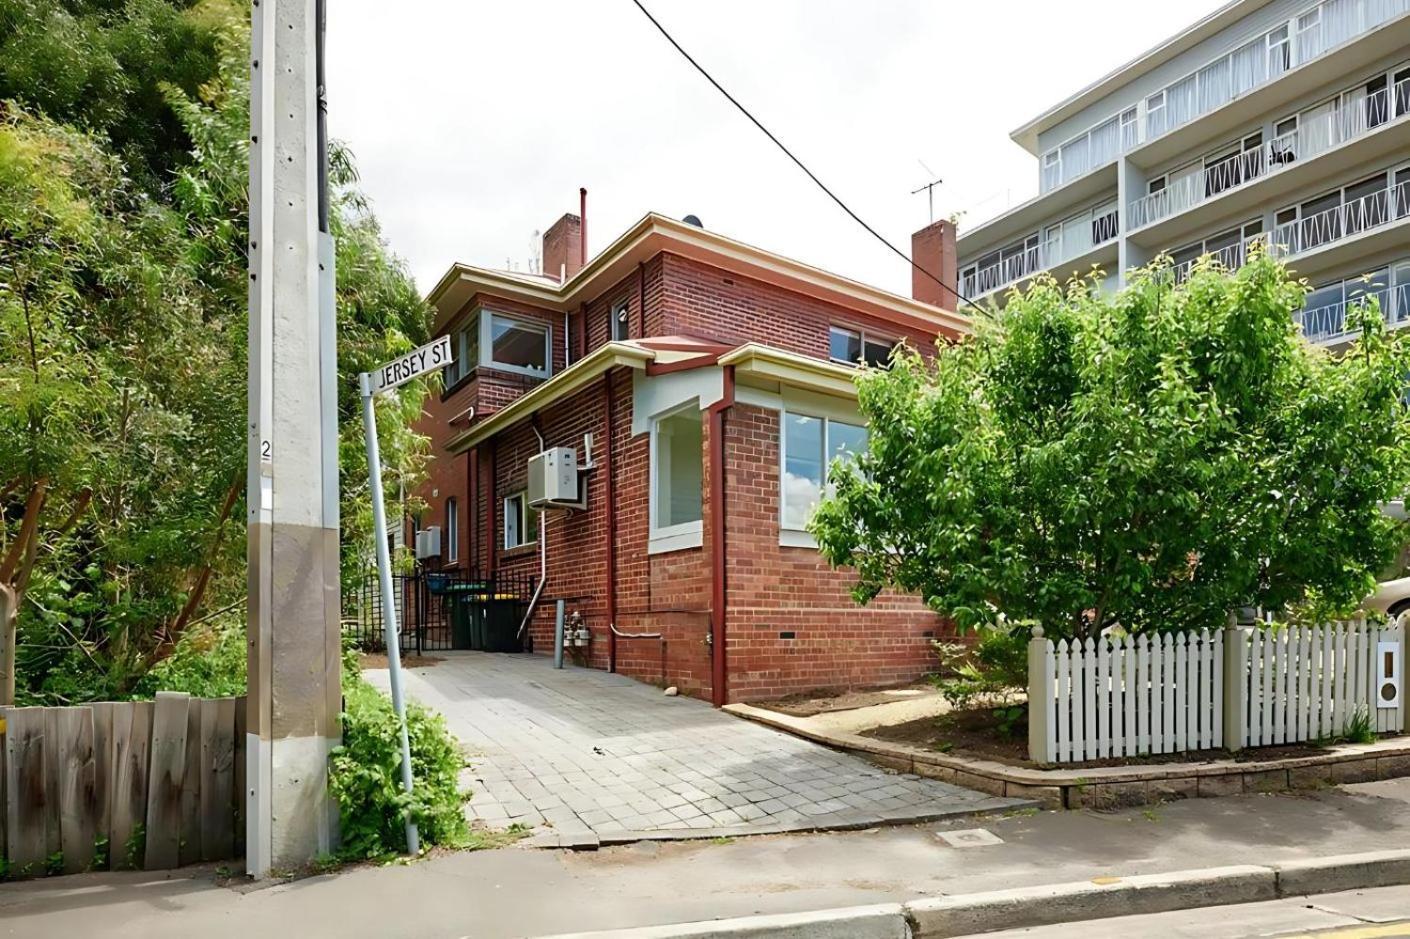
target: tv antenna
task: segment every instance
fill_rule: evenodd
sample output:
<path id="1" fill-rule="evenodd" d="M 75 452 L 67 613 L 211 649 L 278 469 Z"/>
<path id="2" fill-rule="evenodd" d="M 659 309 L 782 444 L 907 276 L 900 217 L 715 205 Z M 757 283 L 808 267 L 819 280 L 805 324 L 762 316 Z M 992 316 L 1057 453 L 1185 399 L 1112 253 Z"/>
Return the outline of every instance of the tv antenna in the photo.
<path id="1" fill-rule="evenodd" d="M 933 189 L 937 186 L 943 183 L 942 179 L 922 161 L 916 160 L 931 178 L 931 181 L 912 191 L 911 194 L 914 195 L 923 192 L 927 194 L 929 217 L 929 222 L 934 223 Z"/>

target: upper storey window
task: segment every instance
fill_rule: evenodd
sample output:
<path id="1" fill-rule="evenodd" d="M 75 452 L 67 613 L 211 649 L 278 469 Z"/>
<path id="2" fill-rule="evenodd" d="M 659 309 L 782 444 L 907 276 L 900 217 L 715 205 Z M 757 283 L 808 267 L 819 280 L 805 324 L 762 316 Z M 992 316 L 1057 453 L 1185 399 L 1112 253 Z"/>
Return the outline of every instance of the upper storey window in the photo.
<path id="1" fill-rule="evenodd" d="M 488 313 L 482 317 L 481 346 L 486 358 L 481 364 L 495 368 L 543 378 L 551 375 L 551 329 L 545 324 L 511 317 L 496 313 Z"/>
<path id="2" fill-rule="evenodd" d="M 454 361 L 444 369 L 444 386 L 448 389 L 463 381 L 476 367 L 485 367 L 547 379 L 551 374 L 551 326 L 536 321 L 488 311 L 478 311 L 451 332 Z"/>
<path id="3" fill-rule="evenodd" d="M 885 339 L 865 331 L 832 326 L 829 335 L 829 357 L 835 362 L 852 365 L 863 364 L 875 367 L 888 367 L 893 349 L 899 343 L 891 339 Z"/>
<path id="4" fill-rule="evenodd" d="M 624 341 L 629 339 L 628 304 L 625 299 L 612 306 L 610 317 L 610 341 Z"/>

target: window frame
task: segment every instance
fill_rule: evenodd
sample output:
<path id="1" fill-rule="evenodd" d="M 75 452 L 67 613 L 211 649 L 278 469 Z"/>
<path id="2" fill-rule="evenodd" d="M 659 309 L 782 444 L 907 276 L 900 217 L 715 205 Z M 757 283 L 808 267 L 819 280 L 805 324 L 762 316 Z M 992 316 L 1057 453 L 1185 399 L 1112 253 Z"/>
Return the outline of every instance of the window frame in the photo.
<path id="1" fill-rule="evenodd" d="M 829 323 L 829 362 L 859 368 L 866 362 L 867 348 L 868 344 L 884 344 L 888 346 L 888 358 L 902 342 L 901 338 L 891 338 L 885 334 L 874 333 L 862 326 L 854 326 L 841 323 Z M 857 337 L 860 353 L 860 359 L 854 362 L 836 358 L 831 355 L 831 340 L 834 332 L 845 333 Z M 977 277 L 978 263 L 968 266 Z M 886 368 L 886 364 L 871 367 Z M 1030 238 L 1036 239 L 1036 234 Z"/>
<path id="2" fill-rule="evenodd" d="M 663 422 L 685 415 L 693 415 L 697 421 L 703 420 L 698 398 L 658 413 L 651 418 L 648 436 L 648 555 L 701 547 L 703 543 L 704 494 L 703 490 L 704 470 L 703 427 L 702 432 L 702 447 L 699 455 L 701 466 L 700 519 L 669 525 L 660 525 L 661 502 L 659 486 L 660 482 L 661 458 L 660 427 Z"/>
<path id="3" fill-rule="evenodd" d="M 544 380 L 553 376 L 553 325 L 549 323 L 526 317 L 486 309 L 479 311 L 480 326 L 479 333 L 479 357 L 478 366 Z M 493 357 L 493 326 L 496 318 L 530 330 L 542 332 L 545 367 L 542 371 L 523 366 L 495 361 Z"/>
<path id="4" fill-rule="evenodd" d="M 541 519 L 534 519 L 534 525 L 530 525 L 530 513 L 538 512 L 528 504 L 527 488 L 522 488 L 503 497 L 502 502 L 501 526 L 502 530 L 501 539 L 503 550 L 508 551 L 537 544 Z M 517 501 L 519 505 L 516 524 L 519 541 L 511 545 L 509 539 L 510 504 Z M 525 536 L 529 531 L 532 527 L 533 538 L 525 540 Z"/>
<path id="5" fill-rule="evenodd" d="M 452 362 L 442 368 L 442 391 L 448 392 L 457 387 L 469 378 L 480 362 L 472 360 L 470 353 L 470 338 L 472 334 L 476 337 L 476 356 L 473 358 L 478 359 L 479 320 L 481 311 L 477 309 L 459 321 L 456 326 L 448 331 L 453 349 Z"/>
<path id="6" fill-rule="evenodd" d="M 447 497 L 444 510 L 444 527 L 446 543 L 444 547 L 444 555 L 447 563 L 455 563 L 459 561 L 458 545 L 459 535 L 459 509 L 457 496 Z"/>
<path id="7" fill-rule="evenodd" d="M 629 314 L 630 305 L 628 299 L 623 299 L 611 305 L 609 312 L 608 335 L 609 341 L 616 342 L 623 342 L 630 339 Z"/>
<path id="8" fill-rule="evenodd" d="M 777 517 L 780 535 L 780 543 L 785 546 L 813 546 L 811 533 L 806 530 L 806 521 L 802 527 L 790 525 L 786 517 L 786 484 L 788 453 L 787 442 L 788 421 L 790 417 L 804 417 L 822 422 L 822 466 L 823 478 L 820 488 L 820 497 L 831 495 L 832 484 L 827 475 L 832 459 L 832 427 L 834 423 L 863 430 L 867 435 L 869 445 L 870 433 L 868 424 L 811 412 L 806 409 L 795 409 L 781 408 L 778 413 L 778 496 Z"/>

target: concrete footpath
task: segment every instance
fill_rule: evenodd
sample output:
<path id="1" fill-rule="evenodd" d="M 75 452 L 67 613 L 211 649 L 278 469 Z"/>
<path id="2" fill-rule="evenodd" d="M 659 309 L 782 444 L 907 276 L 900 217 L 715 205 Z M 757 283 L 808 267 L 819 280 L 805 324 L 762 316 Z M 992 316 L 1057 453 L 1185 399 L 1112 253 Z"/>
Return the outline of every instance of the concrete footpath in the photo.
<path id="1" fill-rule="evenodd" d="M 137 873 L 88 875 L 0 885 L 0 936 L 200 937 L 214 939 L 269 935 L 360 937 L 528 937 L 926 900 L 941 905 L 959 895 L 1030 889 L 1086 881 L 1100 888 L 1112 881 L 1209 868 L 1284 866 L 1326 857 L 1410 846 L 1410 780 L 1396 780 L 1307 793 L 1197 800 L 1113 813 L 1065 812 L 1022 813 L 865 831 L 744 838 L 727 842 L 645 843 L 587 852 L 514 848 L 448 855 L 408 865 L 358 869 L 245 892 L 214 886 L 210 869 L 179 876 Z M 1322 873 L 1308 877 L 1318 890 L 1340 889 Z M 1230 901 L 1269 899 L 1269 895 L 1228 894 Z M 994 837 L 961 834 L 978 827 Z M 814 930 L 794 935 L 828 935 Z"/>

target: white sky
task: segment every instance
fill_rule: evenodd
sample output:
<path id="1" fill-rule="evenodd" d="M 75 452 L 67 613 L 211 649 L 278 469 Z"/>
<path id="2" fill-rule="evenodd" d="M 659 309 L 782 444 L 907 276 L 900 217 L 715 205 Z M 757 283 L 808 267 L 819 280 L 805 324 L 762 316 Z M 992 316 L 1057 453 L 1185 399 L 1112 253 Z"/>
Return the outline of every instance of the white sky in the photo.
<path id="1" fill-rule="evenodd" d="M 578 186 L 589 188 L 589 250 L 598 251 L 650 209 L 676 218 L 694 212 L 711 230 L 903 294 L 909 293 L 909 269 L 840 210 L 669 46 L 629 0 L 466 0 L 341 0 L 328 6 L 330 133 L 351 145 L 392 249 L 407 259 L 421 289 L 430 288 L 452 261 L 525 269 L 534 233 L 578 206 Z M 1007 137 L 1012 128 L 1221 5 L 1223 0 L 1134 5 L 1130 0 L 870 0 L 645 0 L 647 6 L 689 52 L 864 218 L 906 252 L 911 232 L 928 222 L 925 196 L 909 193 L 929 180 L 920 160 L 945 180 L 935 193 L 936 217 L 966 209 L 961 228 L 1036 193 L 1036 160 Z"/>

